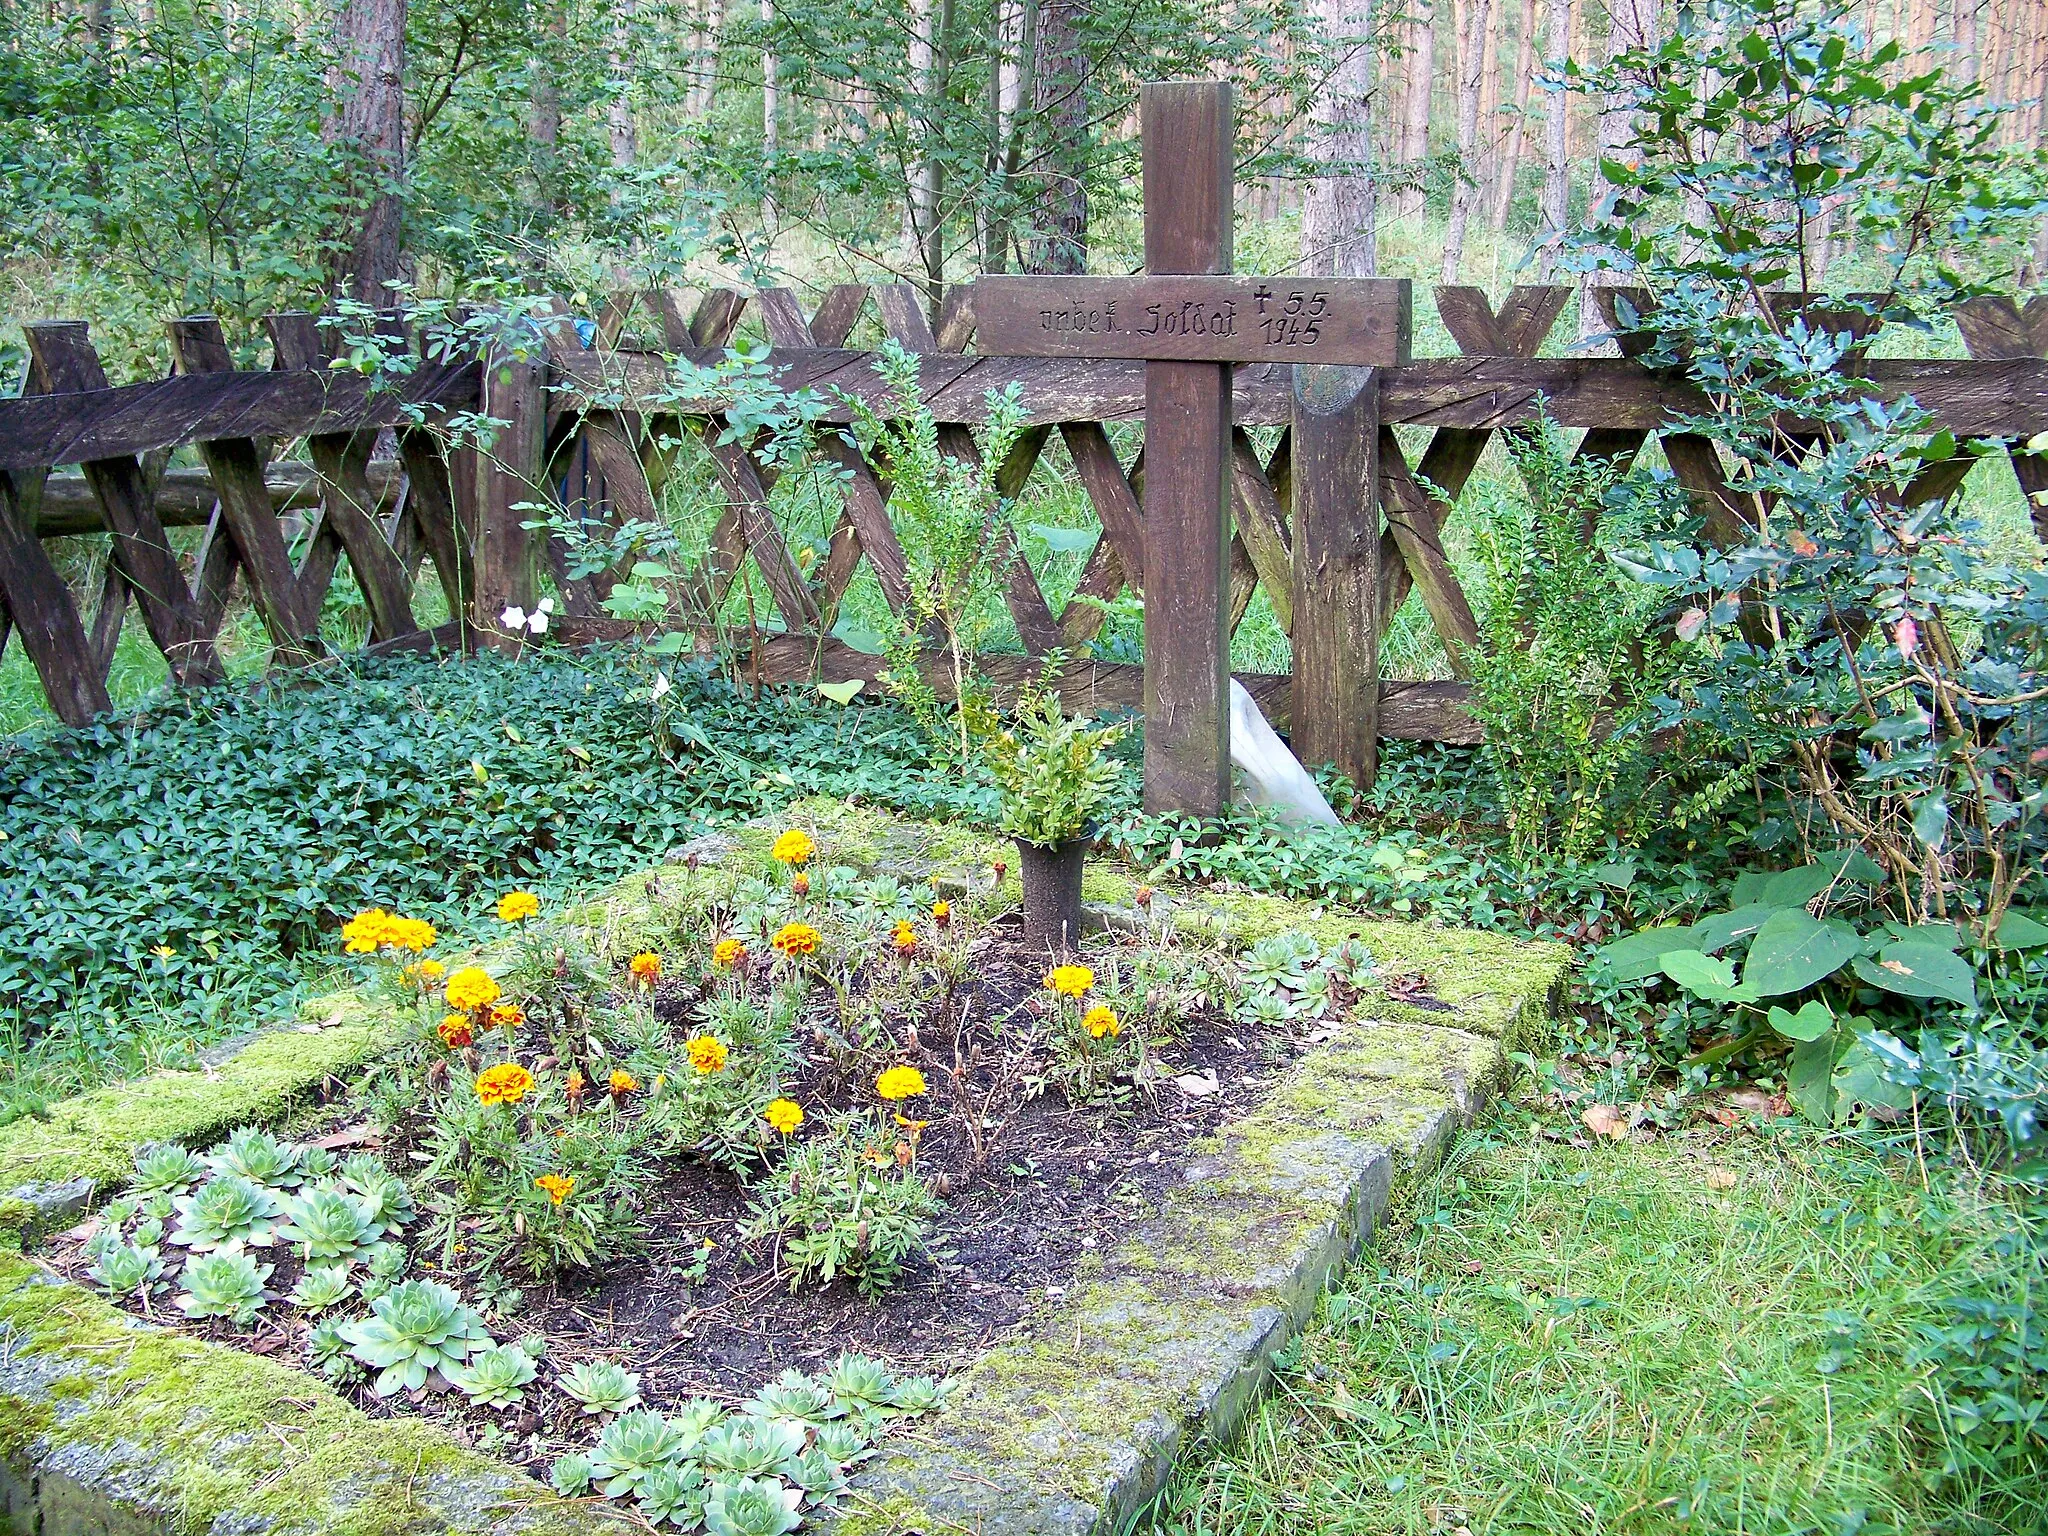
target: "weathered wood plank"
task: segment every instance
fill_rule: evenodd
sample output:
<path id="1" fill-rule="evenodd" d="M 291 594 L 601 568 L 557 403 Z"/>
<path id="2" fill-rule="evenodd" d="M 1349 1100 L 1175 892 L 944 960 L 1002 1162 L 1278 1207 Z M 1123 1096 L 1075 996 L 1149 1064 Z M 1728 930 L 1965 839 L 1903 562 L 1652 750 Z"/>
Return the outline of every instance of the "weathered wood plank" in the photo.
<path id="1" fill-rule="evenodd" d="M 1286 516 L 1247 431 L 1240 427 L 1233 430 L 1231 472 L 1237 536 L 1243 543 L 1283 633 L 1292 635 L 1295 583 L 1295 573 Z"/>
<path id="2" fill-rule="evenodd" d="M 977 279 L 974 313 L 982 352 L 993 355 L 1395 365 L 1410 361 L 1412 345 L 1412 284 L 1406 279 L 1354 278 L 1231 278 L 1169 274 L 1156 268 L 1144 278 L 993 276 Z"/>
<path id="3" fill-rule="evenodd" d="M 203 626 L 191 590 L 154 505 L 156 490 L 133 455 L 85 463 L 83 472 L 111 538 L 112 567 L 135 589 L 147 631 L 167 662 L 172 680 L 183 687 L 217 683 L 224 674 L 211 631 Z M 83 322 L 42 322 L 24 326 L 32 360 L 32 382 L 37 393 L 89 392 L 108 388 L 104 369 Z M 40 533 L 44 518 L 39 510 L 35 523 Z"/>
<path id="4" fill-rule="evenodd" d="M 1145 363 L 1145 409 L 1148 470 L 1144 487 L 1145 657 L 1144 805 L 1151 813 L 1216 817 L 1230 804 L 1229 712 L 1227 694 L 1231 559 L 1230 474 L 1232 375 L 1228 363 L 1156 360 Z M 1140 87 L 1146 270 L 1155 275 L 1228 273 L 1232 257 L 1233 97 L 1228 83 L 1160 82 Z M 977 312 L 985 340 L 991 317 L 978 299 Z"/>
<path id="5" fill-rule="evenodd" d="M 479 449 L 479 521 L 476 540 L 472 626 L 481 641 L 496 645 L 516 645 L 523 636 L 507 634 L 500 617 L 509 606 L 531 611 L 539 593 L 536 539 L 523 525 L 531 516 L 521 505 L 540 499 L 547 409 L 543 385 L 543 363 L 538 355 L 522 356 L 512 349 L 497 345 L 483 363 L 482 407 L 484 414 L 502 423 L 490 445 Z"/>
<path id="6" fill-rule="evenodd" d="M 842 347 L 856 324 L 868 298 L 868 285 L 859 283 L 836 284 L 828 290 L 809 321 L 811 331 L 817 345 L 830 348 Z"/>
<path id="7" fill-rule="evenodd" d="M 1378 726 L 1378 525 L 1379 465 L 1378 380 L 1370 369 L 1303 368 L 1296 373 L 1296 414 L 1290 435 L 1296 532 L 1292 549 L 1294 601 L 1292 714 L 1294 751 L 1307 763 L 1330 762 L 1362 788 L 1370 788 L 1376 778 Z"/>
<path id="8" fill-rule="evenodd" d="M 1395 433 L 1383 427 L 1378 440 L 1383 506 L 1390 530 L 1407 569 L 1444 644 L 1454 672 L 1460 677 L 1467 675 L 1467 652 L 1478 643 L 1477 623 L 1442 545 L 1439 526 L 1429 501 L 1409 469 Z"/>
<path id="9" fill-rule="evenodd" d="M 35 527 L 40 537 L 49 538 L 108 532 L 104 511 L 89 479 L 81 472 L 54 473 L 47 480 Z M 164 528 L 205 527 L 211 522 L 217 498 L 209 473 L 204 468 L 167 469 L 157 484 L 153 509 Z M 320 482 L 312 465 L 303 461 L 274 461 L 264 469 L 273 509 L 279 514 L 318 505 Z M 391 510 L 404 484 L 405 472 L 397 460 L 372 460 L 364 469 L 381 517 Z"/>
<path id="10" fill-rule="evenodd" d="M 1060 423 L 1061 437 L 1129 584 L 1135 592 L 1144 590 L 1145 523 L 1142 507 L 1105 432 L 1097 422 L 1072 421 Z"/>
<path id="11" fill-rule="evenodd" d="M 0 470 L 0 594 L 40 679 L 51 711 L 68 726 L 83 726 L 112 706 L 73 599 L 34 531 L 31 510 L 22 505 L 21 481 L 12 473 Z"/>
<path id="12" fill-rule="evenodd" d="M 474 590 L 473 531 L 464 527 L 457 511 L 449 455 L 431 432 L 422 428 L 400 430 L 398 440 L 412 518 L 431 558 L 450 611 L 461 623 L 467 623 Z M 377 464 L 369 466 L 371 491 L 378 492 Z"/>
<path id="13" fill-rule="evenodd" d="M 419 628 L 411 609 L 411 583 L 404 565 L 384 534 L 377 516 L 378 502 L 365 473 L 377 436 L 375 430 L 346 433 L 316 433 L 307 438 L 307 449 L 323 487 L 324 527 L 331 530 L 345 552 L 370 616 L 371 640 L 393 639 Z M 279 370 L 324 370 L 327 360 L 314 315 L 301 312 L 266 316 Z"/>
<path id="14" fill-rule="evenodd" d="M 265 451 L 248 435 L 201 438 L 197 446 L 217 493 L 222 516 L 249 584 L 252 599 L 275 649 L 289 662 L 309 661 L 320 655 L 317 597 L 309 601 L 290 558 L 264 476 Z M 174 356 L 185 376 L 204 380 L 214 376 L 276 378 L 309 377 L 295 374 L 235 375 L 218 320 L 211 316 L 192 316 L 170 322 L 168 331 Z"/>

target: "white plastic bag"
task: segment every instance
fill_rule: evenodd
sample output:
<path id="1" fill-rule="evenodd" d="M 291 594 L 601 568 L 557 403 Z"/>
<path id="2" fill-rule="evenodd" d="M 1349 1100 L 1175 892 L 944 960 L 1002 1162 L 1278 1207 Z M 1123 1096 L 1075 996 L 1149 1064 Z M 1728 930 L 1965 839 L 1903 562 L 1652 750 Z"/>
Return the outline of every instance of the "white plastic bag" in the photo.
<path id="1" fill-rule="evenodd" d="M 1240 776 L 1238 797 L 1246 803 L 1272 808 L 1282 821 L 1290 825 L 1339 825 L 1339 819 L 1309 774 L 1274 732 L 1249 693 L 1234 677 L 1230 682 L 1230 757 Z"/>

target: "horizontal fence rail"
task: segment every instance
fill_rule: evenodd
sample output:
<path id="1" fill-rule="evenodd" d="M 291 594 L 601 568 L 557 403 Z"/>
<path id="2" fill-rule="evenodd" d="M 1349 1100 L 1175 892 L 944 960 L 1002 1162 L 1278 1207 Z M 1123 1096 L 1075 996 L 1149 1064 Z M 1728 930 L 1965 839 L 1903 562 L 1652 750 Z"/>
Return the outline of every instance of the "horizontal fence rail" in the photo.
<path id="1" fill-rule="evenodd" d="M 890 515 L 888 478 L 846 441 L 823 443 L 844 474 L 843 504 L 824 558 L 801 565 L 769 506 L 775 472 L 743 443 L 723 443 L 726 400 L 677 398 L 669 357 L 718 361 L 750 309 L 766 335 L 775 385 L 820 392 L 829 422 L 852 419 L 850 401 L 881 402 L 875 353 L 845 345 L 870 304 L 890 338 L 919 357 L 920 388 L 951 454 L 976 457 L 987 392 L 1017 386 L 1027 429 L 995 476 L 1005 495 L 1021 492 L 1056 432 L 1103 528 L 1071 600 L 1055 614 L 1012 534 L 996 550 L 1005 602 L 1028 655 L 980 658 L 1001 691 L 1039 672 L 1032 655 L 1085 646 L 1105 622 L 1101 602 L 1143 587 L 1143 456 L 1123 462 L 1103 426 L 1144 416 L 1143 362 L 974 355 L 973 287 L 950 289 L 935 327 L 910 286 L 838 285 L 807 316 L 789 291 L 651 293 L 609 305 L 593 345 L 568 326 L 552 327 L 543 355 L 420 365 L 392 389 L 329 363 L 313 316 L 272 316 L 273 369 L 232 369 L 217 323 L 203 317 L 173 323 L 174 377 L 109 387 L 81 324 L 31 325 L 29 391 L 0 405 L 0 641 L 19 633 L 58 716 L 77 724 L 107 707 L 105 679 L 131 599 L 181 685 L 218 678 L 217 636 L 229 594 L 240 583 L 286 664 L 318 656 L 320 603 L 343 559 L 365 597 L 374 643 L 394 648 L 512 641 L 496 628 L 502 606 L 534 602 L 542 565 L 551 568 L 571 642 L 646 632 L 602 614 L 617 571 L 571 579 L 560 543 L 525 530 L 532 501 L 551 500 L 597 529 L 655 516 L 665 464 L 643 449 L 656 429 L 694 435 L 714 463 L 726 504 L 681 624 L 735 645 L 763 681 L 874 679 L 882 661 L 827 637 L 862 561 L 893 609 L 907 602 L 906 559 Z M 1327 567 L 1298 545 L 1294 373 L 1284 365 L 1248 364 L 1235 370 L 1230 626 L 1263 589 L 1282 630 L 1292 635 L 1298 596 L 1338 645 L 1360 650 L 1339 671 L 1373 683 L 1357 700 L 1304 689 L 1316 718 L 1363 712 L 1373 737 L 1476 742 L 1461 683 L 1379 679 L 1375 642 L 1414 593 L 1460 672 L 1479 626 L 1443 547 L 1443 531 L 1493 434 L 1545 410 L 1582 434 L 1580 453 L 1629 461 L 1653 438 L 1716 535 L 1731 536 L 1757 513 L 1728 483 L 1716 447 L 1681 426 L 1708 403 L 1682 376 L 1624 357 L 1538 358 L 1571 290 L 1519 286 L 1496 308 L 1476 287 L 1437 288 L 1438 310 L 1460 353 L 1378 370 L 1376 411 L 1345 418 L 1377 457 L 1378 517 L 1353 535 L 1379 543 L 1377 578 L 1326 591 Z M 1956 312 L 1968 359 L 1853 359 L 1856 373 L 1880 399 L 1911 396 L 1939 428 L 2002 449 L 2027 496 L 2048 491 L 2048 460 L 2024 445 L 2048 424 L 2048 302 L 1978 298 Z M 112 535 L 104 579 L 90 606 L 65 586 L 40 541 L 89 533 Z M 1073 705 L 1141 705 L 1142 667 L 1073 661 L 1059 684 Z M 781 625 L 734 637 L 718 614 L 749 564 Z M 488 451 L 448 450 L 432 423 L 472 410 L 507 424 Z M 425 631 L 412 613 L 413 584 L 430 558 L 456 623 Z M 1906 494 L 1910 502 L 1952 495 L 1974 456 L 1932 465 Z M 1295 716 L 1289 677 L 1240 678 L 1278 724 Z M 163 470 L 167 451 L 192 444 L 204 468 Z M 174 552 L 167 528 L 204 527 L 197 551 Z M 1825 300 L 1774 294 L 1774 303 L 1826 318 Z M 1412 464 L 1395 427 L 1432 429 Z M 1267 455 L 1243 428 L 1282 427 Z M 1618 289 L 1590 289 L 1611 322 Z M 2048 509 L 2031 502 L 2036 530 L 2048 539 Z M 1840 320 L 1869 341 L 1867 316 Z"/>

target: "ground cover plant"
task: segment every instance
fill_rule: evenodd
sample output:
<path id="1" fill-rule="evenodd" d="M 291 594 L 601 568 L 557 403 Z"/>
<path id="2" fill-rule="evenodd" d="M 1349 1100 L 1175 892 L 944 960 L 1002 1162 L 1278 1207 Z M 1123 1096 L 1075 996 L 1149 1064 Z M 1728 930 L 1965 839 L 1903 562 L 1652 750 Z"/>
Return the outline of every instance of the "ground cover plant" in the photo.
<path id="1" fill-rule="evenodd" d="M 575 1493 L 633 1499 L 640 1516 L 688 1529 L 780 1532 L 833 1495 L 889 1422 L 936 1406 L 945 1375 L 1060 1295 L 1080 1267 L 1177 1182 L 1200 1137 L 1256 1104 L 1282 1067 L 1385 984 L 1366 948 L 1284 933 L 1241 952 L 1206 929 L 1180 934 L 1166 893 L 1140 890 L 1136 923 L 1059 954 L 1024 941 L 1005 848 L 913 883 L 837 859 L 831 827 L 799 822 L 700 842 L 645 880 L 646 915 L 596 927 L 515 886 L 490 903 L 500 942 L 488 967 L 459 957 L 432 922 L 379 906 L 357 912 L 336 935 L 366 994 L 398 1024 L 402 1040 L 345 1095 L 287 1133 L 245 1127 L 209 1150 L 145 1148 L 128 1189 L 48 1256 L 138 1314 L 305 1364 L 375 1413 L 420 1412 Z"/>

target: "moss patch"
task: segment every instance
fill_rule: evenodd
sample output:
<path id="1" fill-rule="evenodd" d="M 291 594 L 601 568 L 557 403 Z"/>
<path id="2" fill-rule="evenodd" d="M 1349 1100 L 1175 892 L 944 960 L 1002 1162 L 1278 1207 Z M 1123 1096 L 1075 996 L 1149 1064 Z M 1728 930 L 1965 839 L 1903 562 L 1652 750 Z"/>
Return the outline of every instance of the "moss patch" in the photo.
<path id="1" fill-rule="evenodd" d="M 0 1455 L 19 1484 L 55 1474 L 95 1491 L 115 1509 L 176 1534 L 231 1530 L 371 1536 L 462 1531 L 561 1536 L 614 1528 L 490 1459 L 465 1451 L 422 1420 L 370 1418 L 300 1372 L 241 1352 L 139 1324 L 75 1285 L 55 1281 L 27 1260 L 0 1256 Z"/>
<path id="2" fill-rule="evenodd" d="M 88 1177 L 100 1188 L 126 1181 L 136 1150 L 156 1141 L 205 1142 L 242 1123 L 273 1118 L 330 1077 L 349 1071 L 386 1047 L 389 1026 L 349 993 L 308 1005 L 308 1023 L 259 1034 L 218 1064 L 193 1071 L 164 1071 L 59 1102 L 46 1120 L 26 1118 L 0 1129 L 0 1190 Z"/>

